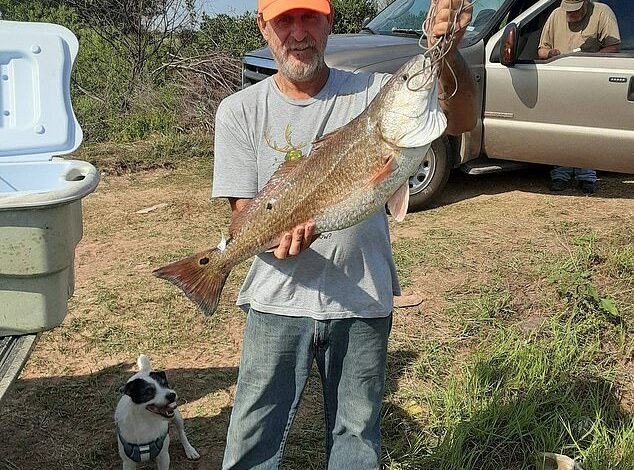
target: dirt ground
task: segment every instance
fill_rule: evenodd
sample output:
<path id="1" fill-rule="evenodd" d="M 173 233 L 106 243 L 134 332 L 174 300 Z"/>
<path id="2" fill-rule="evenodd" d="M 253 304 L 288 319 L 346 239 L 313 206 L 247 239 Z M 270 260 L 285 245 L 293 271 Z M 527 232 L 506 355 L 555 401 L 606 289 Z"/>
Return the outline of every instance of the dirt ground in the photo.
<path id="1" fill-rule="evenodd" d="M 231 276 L 216 317 L 205 319 L 175 288 L 150 276 L 151 270 L 170 260 L 217 243 L 228 222 L 229 212 L 225 202 L 210 200 L 209 168 L 189 165 L 171 170 L 156 170 L 121 176 L 104 176 L 97 191 L 84 200 L 84 236 L 76 251 L 76 288 L 67 317 L 60 327 L 42 335 L 26 367 L 1 407 L 0 469 L 112 469 L 120 467 L 112 418 L 121 386 L 133 372 L 135 356 L 141 351 L 149 355 L 155 367 L 166 369 L 171 384 L 179 393 L 188 436 L 201 455 L 199 462 L 187 462 L 175 434 L 171 448 L 173 469 L 216 469 L 220 466 L 237 374 L 244 316 L 233 304 L 242 277 L 248 266 L 243 263 Z M 492 260 L 511 259 L 513 253 L 537 249 L 557 251 L 566 249 L 557 237 L 557 228 L 564 224 L 586 228 L 601 236 L 634 224 L 634 175 L 602 174 L 597 195 L 588 198 L 573 188 L 559 195 L 548 192 L 546 170 L 541 168 L 474 178 L 455 173 L 435 208 L 408 216 L 403 225 L 393 225 L 393 241 L 428 237 L 436 247 L 426 262 L 413 273 L 407 287 L 425 297 L 422 306 L 396 310 L 389 368 L 397 361 L 396 346 L 407 342 L 414 330 L 441 337 L 447 331 L 435 315 L 447 301 L 448 292 L 494 275 L 490 268 Z M 319 455 L 319 441 L 299 444 L 298 437 L 319 425 L 321 413 L 318 389 L 312 380 L 301 411 L 289 452 L 297 459 Z M 407 380 L 406 374 L 393 380 Z"/>

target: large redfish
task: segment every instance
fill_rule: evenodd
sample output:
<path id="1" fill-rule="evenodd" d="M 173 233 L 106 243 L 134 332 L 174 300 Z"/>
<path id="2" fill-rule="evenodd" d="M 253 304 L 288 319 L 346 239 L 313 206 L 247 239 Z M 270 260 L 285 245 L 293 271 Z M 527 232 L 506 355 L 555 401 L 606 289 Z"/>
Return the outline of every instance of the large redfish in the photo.
<path id="1" fill-rule="evenodd" d="M 227 243 L 155 270 L 154 274 L 175 284 L 208 315 L 216 310 L 222 289 L 232 268 L 244 260 L 277 244 L 282 234 L 312 219 L 315 224 L 315 234 L 343 229 L 360 222 L 387 204 L 391 214 L 399 221 L 406 215 L 409 195 L 408 178 L 417 170 L 432 141 L 440 136 L 446 128 L 446 118 L 438 106 L 437 80 L 429 59 L 420 54 L 406 63 L 393 75 L 366 109 L 348 124 L 314 141 L 310 154 L 305 158 L 284 162 L 267 184 L 233 221 L 229 230 L 230 238 Z"/>

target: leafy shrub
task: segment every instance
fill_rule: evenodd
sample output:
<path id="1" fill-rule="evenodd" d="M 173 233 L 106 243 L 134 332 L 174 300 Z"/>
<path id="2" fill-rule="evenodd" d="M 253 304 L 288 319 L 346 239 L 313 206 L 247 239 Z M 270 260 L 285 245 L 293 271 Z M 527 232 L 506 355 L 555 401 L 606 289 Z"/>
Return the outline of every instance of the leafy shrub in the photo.
<path id="1" fill-rule="evenodd" d="M 166 36 L 160 41 L 143 42 L 140 38 L 111 22 L 106 24 L 107 30 L 99 31 L 100 15 L 85 7 L 91 0 L 73 3 L 60 0 L 32 0 L 28 2 L 17 2 L 13 0 L 0 0 L 0 11 L 5 20 L 49 22 L 64 25 L 76 34 L 81 45 L 73 70 L 71 88 L 74 110 L 84 132 L 84 140 L 89 143 L 110 141 L 130 142 L 157 134 L 168 135 L 200 129 L 211 130 L 216 107 L 221 99 L 239 87 L 239 63 L 235 60 L 247 52 L 265 45 L 258 29 L 254 12 L 247 12 L 235 17 L 223 14 L 212 17 L 203 14 L 199 30 L 183 29 Z M 376 11 L 373 0 L 332 0 L 335 11 L 334 33 L 358 32 L 365 17 L 374 15 Z M 134 62 L 130 57 L 131 44 L 146 45 L 147 60 Z M 144 70 L 138 70 L 140 62 Z M 218 86 L 219 78 L 224 86 Z"/>
<path id="2" fill-rule="evenodd" d="M 76 30 L 79 26 L 80 22 L 76 12 L 68 5 L 62 1 L 42 0 L 31 0 L 27 2 L 22 2 L 14 0 L 0 0 L 0 16 L 2 20 L 37 22 L 44 22 L 60 24 L 72 30 Z"/>
<path id="3" fill-rule="evenodd" d="M 333 32 L 342 34 L 345 33 L 355 33 L 360 31 L 363 21 L 367 17 L 374 17 L 377 12 L 374 0 L 333 0 L 332 4 L 335 11 L 335 22 L 333 26 Z"/>
<path id="4" fill-rule="evenodd" d="M 245 12 L 244 14 L 234 17 L 224 14 L 211 17 L 203 14 L 203 16 L 199 32 L 195 41 L 195 45 L 199 51 L 218 50 L 229 53 L 237 57 L 240 57 L 250 50 L 256 49 L 264 45 L 264 41 L 257 26 L 255 14 L 251 12 Z"/>

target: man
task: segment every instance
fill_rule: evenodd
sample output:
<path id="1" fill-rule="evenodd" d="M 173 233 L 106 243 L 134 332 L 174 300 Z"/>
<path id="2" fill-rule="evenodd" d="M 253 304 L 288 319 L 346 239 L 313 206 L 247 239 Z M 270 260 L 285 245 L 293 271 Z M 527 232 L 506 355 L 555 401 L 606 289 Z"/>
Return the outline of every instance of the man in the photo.
<path id="1" fill-rule="evenodd" d="M 283 236 L 278 247 L 255 258 L 236 302 L 248 312 L 235 399 L 222 469 L 271 469 L 280 467 L 285 442 L 314 360 L 320 372 L 324 393 L 326 432 L 326 458 L 329 469 L 378 469 L 380 464 L 380 415 L 393 296 L 400 293 L 392 256 L 385 212 L 381 210 L 365 221 L 345 230 L 322 234 L 313 242 L 314 225 L 309 221 Z M 354 74 L 326 67 L 323 54 L 334 16 L 329 0 L 259 0 L 257 23 L 278 65 L 277 74 L 225 99 L 217 109 L 213 197 L 228 197 L 234 218 L 257 193 L 283 161 L 308 154 L 308 144 L 320 136 L 342 126 L 362 112 L 386 80 L 386 74 Z M 455 72 L 459 86 L 454 96 L 443 103 L 452 133 L 462 133 L 475 125 L 474 83 L 456 48 L 472 15 L 469 7 L 458 18 L 461 30 L 455 33 L 455 45 L 445 59 Z M 445 34 L 461 0 L 438 0 L 439 12 L 432 28 L 434 36 Z M 442 91 L 449 96 L 454 92 L 454 79 L 449 69 L 444 69 L 441 78 Z"/>
<path id="2" fill-rule="evenodd" d="M 562 0 L 561 6 L 553 11 L 547 20 L 542 32 L 538 53 L 540 59 L 549 59 L 563 53 L 578 52 L 596 52 L 609 53 L 618 52 L 620 45 L 620 38 L 617 20 L 611 9 L 606 5 L 585 0 Z M 564 167 L 555 167 L 551 172 L 551 191 L 563 191 L 574 176 L 585 194 L 591 194 L 596 191 L 596 170 Z"/>

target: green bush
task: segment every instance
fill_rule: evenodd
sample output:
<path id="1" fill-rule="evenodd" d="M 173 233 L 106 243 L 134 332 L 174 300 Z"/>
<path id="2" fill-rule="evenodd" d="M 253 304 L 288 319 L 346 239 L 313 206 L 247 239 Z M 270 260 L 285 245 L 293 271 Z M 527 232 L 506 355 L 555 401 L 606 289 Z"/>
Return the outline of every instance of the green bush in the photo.
<path id="1" fill-rule="evenodd" d="M 332 4 L 335 11 L 335 21 L 333 27 L 333 32 L 338 34 L 351 33 L 357 33 L 361 28 L 363 21 L 366 17 L 374 17 L 377 12 L 374 0 L 333 0 Z"/>
<path id="2" fill-rule="evenodd" d="M 0 12 L 3 20 L 17 21 L 40 22 L 54 23 L 62 25 L 72 30 L 78 29 L 80 23 L 79 19 L 74 10 L 68 5 L 61 1 L 43 0 L 31 0 L 27 2 L 21 2 L 14 0 L 0 0 Z"/>
<path id="3" fill-rule="evenodd" d="M 256 49 L 264 45 L 264 41 L 258 29 L 255 14 L 251 12 L 245 12 L 244 14 L 234 17 L 224 14 L 211 17 L 204 14 L 201 24 L 200 30 L 197 35 L 195 46 L 202 52 L 212 49 L 229 53 L 235 56 L 240 57 L 250 50 Z"/>
<path id="4" fill-rule="evenodd" d="M 114 105 L 103 103 L 89 96 L 81 95 L 75 99 L 74 106 L 76 114 L 84 132 L 84 137 L 87 142 L 92 143 L 109 141 L 120 142 L 131 142 L 144 139 L 152 135 L 170 135 L 178 133 L 177 108 L 179 97 L 179 91 L 172 83 L 161 86 L 155 86 L 149 85 L 145 88 L 138 88 L 129 98 L 130 106 L 126 111 L 122 111 L 118 103 Z"/>
<path id="5" fill-rule="evenodd" d="M 203 15 L 199 30 L 180 31 L 165 40 L 157 54 L 152 55 L 144 65 L 143 73 L 139 74 L 129 56 L 130 40 L 123 31 L 109 29 L 97 34 L 94 21 L 89 21 L 85 10 L 82 17 L 68 3 L 61 0 L 33 0 L 25 3 L 12 0 L 0 0 L 0 10 L 5 20 L 48 22 L 66 26 L 79 38 L 80 48 L 73 70 L 71 88 L 74 110 L 84 132 L 84 140 L 88 143 L 112 141 L 119 142 L 130 142 L 154 135 L 175 135 L 184 130 L 193 130 L 179 104 L 184 99 L 182 86 L 183 75 L 164 65 L 172 59 L 171 53 L 177 51 L 180 57 L 204 56 L 219 51 L 238 57 L 265 44 L 257 26 L 255 14 L 251 11 L 235 17 L 223 14 L 212 17 Z M 332 0 L 335 11 L 334 33 L 358 32 L 365 17 L 375 15 L 376 9 L 372 0 Z M 213 104 L 205 103 L 210 110 L 214 109 Z"/>

